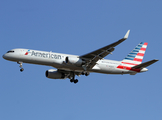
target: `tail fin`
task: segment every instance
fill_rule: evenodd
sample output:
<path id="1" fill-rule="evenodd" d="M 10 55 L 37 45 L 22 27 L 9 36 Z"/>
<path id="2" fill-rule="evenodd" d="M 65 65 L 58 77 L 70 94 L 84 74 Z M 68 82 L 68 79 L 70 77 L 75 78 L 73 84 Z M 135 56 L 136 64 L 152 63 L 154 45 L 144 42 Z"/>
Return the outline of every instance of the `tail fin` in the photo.
<path id="1" fill-rule="evenodd" d="M 142 42 L 140 43 L 126 56 L 122 61 L 122 63 L 132 65 L 136 65 L 141 64 L 146 50 L 147 46 L 148 43 L 144 42 L 146 43 Z"/>

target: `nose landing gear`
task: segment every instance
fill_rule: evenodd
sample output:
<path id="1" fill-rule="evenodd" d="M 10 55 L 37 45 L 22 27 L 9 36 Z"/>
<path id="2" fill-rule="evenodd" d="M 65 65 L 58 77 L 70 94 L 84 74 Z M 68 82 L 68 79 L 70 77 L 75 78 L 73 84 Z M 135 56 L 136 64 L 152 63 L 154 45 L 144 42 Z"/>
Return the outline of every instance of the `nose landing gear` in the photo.
<path id="1" fill-rule="evenodd" d="M 18 67 L 22 68 L 20 70 L 22 73 L 24 70 L 23 66 L 22 65 L 23 62 L 18 61 L 17 63 L 21 65 Z"/>

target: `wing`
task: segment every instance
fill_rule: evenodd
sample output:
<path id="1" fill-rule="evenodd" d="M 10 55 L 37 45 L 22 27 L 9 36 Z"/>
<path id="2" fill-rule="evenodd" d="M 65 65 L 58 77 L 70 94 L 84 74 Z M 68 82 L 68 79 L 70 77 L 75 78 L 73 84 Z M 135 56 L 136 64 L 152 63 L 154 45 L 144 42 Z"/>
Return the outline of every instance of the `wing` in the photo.
<path id="1" fill-rule="evenodd" d="M 112 54 L 110 53 L 116 49 L 114 47 L 116 46 L 127 39 L 129 35 L 130 30 L 128 30 L 124 37 L 125 38 L 123 38 L 119 40 L 118 41 L 106 46 L 94 51 L 84 55 L 83 55 L 79 57 L 83 59 L 87 62 L 86 63 L 83 67 L 85 70 L 93 68 L 96 64 L 96 63 L 98 60 L 103 58 L 109 54 Z"/>

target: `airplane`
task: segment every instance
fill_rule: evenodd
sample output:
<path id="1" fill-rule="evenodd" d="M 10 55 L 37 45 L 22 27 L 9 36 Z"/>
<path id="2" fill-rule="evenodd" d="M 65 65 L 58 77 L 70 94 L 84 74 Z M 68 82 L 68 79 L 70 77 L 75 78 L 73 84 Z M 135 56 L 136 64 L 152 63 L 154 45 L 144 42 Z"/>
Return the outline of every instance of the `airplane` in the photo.
<path id="1" fill-rule="evenodd" d="M 115 74 L 121 74 L 121 75 L 125 74 L 136 75 L 134 74 L 145 72 L 149 70 L 146 67 L 158 61 L 157 59 L 154 59 L 147 62 L 143 63 L 142 62 L 148 43 L 144 42 L 140 42 L 123 60 L 119 61 L 104 59 L 104 57 L 112 53 L 115 49 L 114 47 L 126 40 L 129 36 L 130 30 L 128 30 L 124 37 L 121 39 L 111 44 L 101 48 L 94 51 L 80 56 L 76 55 L 65 54 L 52 52 L 41 51 L 37 50 L 27 49 L 18 48 L 10 50 L 6 53 L 3 56 L 3 58 L 10 61 L 16 62 L 21 65 L 20 66 L 19 65 L 21 73 L 24 69 L 22 65 L 24 63 L 36 64 L 41 65 L 51 66 L 58 69 L 50 69 L 45 72 L 45 74 L 47 78 L 56 79 L 64 79 L 69 78 L 71 83 L 77 83 L 79 79 L 75 79 L 76 74 L 78 76 L 83 75 L 87 76 L 91 73 Z"/>

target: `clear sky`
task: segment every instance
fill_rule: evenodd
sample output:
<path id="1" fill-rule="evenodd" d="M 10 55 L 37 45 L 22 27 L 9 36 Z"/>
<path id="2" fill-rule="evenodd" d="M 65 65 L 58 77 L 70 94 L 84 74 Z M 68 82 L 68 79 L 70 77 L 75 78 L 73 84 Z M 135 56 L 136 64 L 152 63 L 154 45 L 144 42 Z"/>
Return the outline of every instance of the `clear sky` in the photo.
<path id="1" fill-rule="evenodd" d="M 76 77 L 80 81 L 76 84 L 70 83 L 69 79 L 63 80 L 53 80 L 45 77 L 45 71 L 52 68 L 52 67 L 27 64 L 22 64 L 25 70 L 21 73 L 19 70 L 19 65 L 14 62 L 6 61 L 1 57 L 0 62 L 1 66 L 0 73 L 0 120 L 162 120 L 162 83 L 161 62 L 162 58 L 161 54 L 162 34 L 162 1 L 158 0 L 100 0 L 60 0 L 62 1 L 54 0 L 0 0 L 0 54 L 1 56 L 9 50 L 15 48 L 23 48 L 57 52 L 78 55 L 82 55 L 114 42 L 118 40 L 124 36 L 128 29 L 131 30 L 129 38 L 115 48 L 113 55 L 108 55 L 105 59 L 122 60 L 139 42 L 148 42 L 148 47 L 143 62 L 158 58 L 160 61 L 148 67 L 149 71 L 132 76 L 130 75 L 109 75 L 93 73 L 86 77 L 87 76 Z"/>

